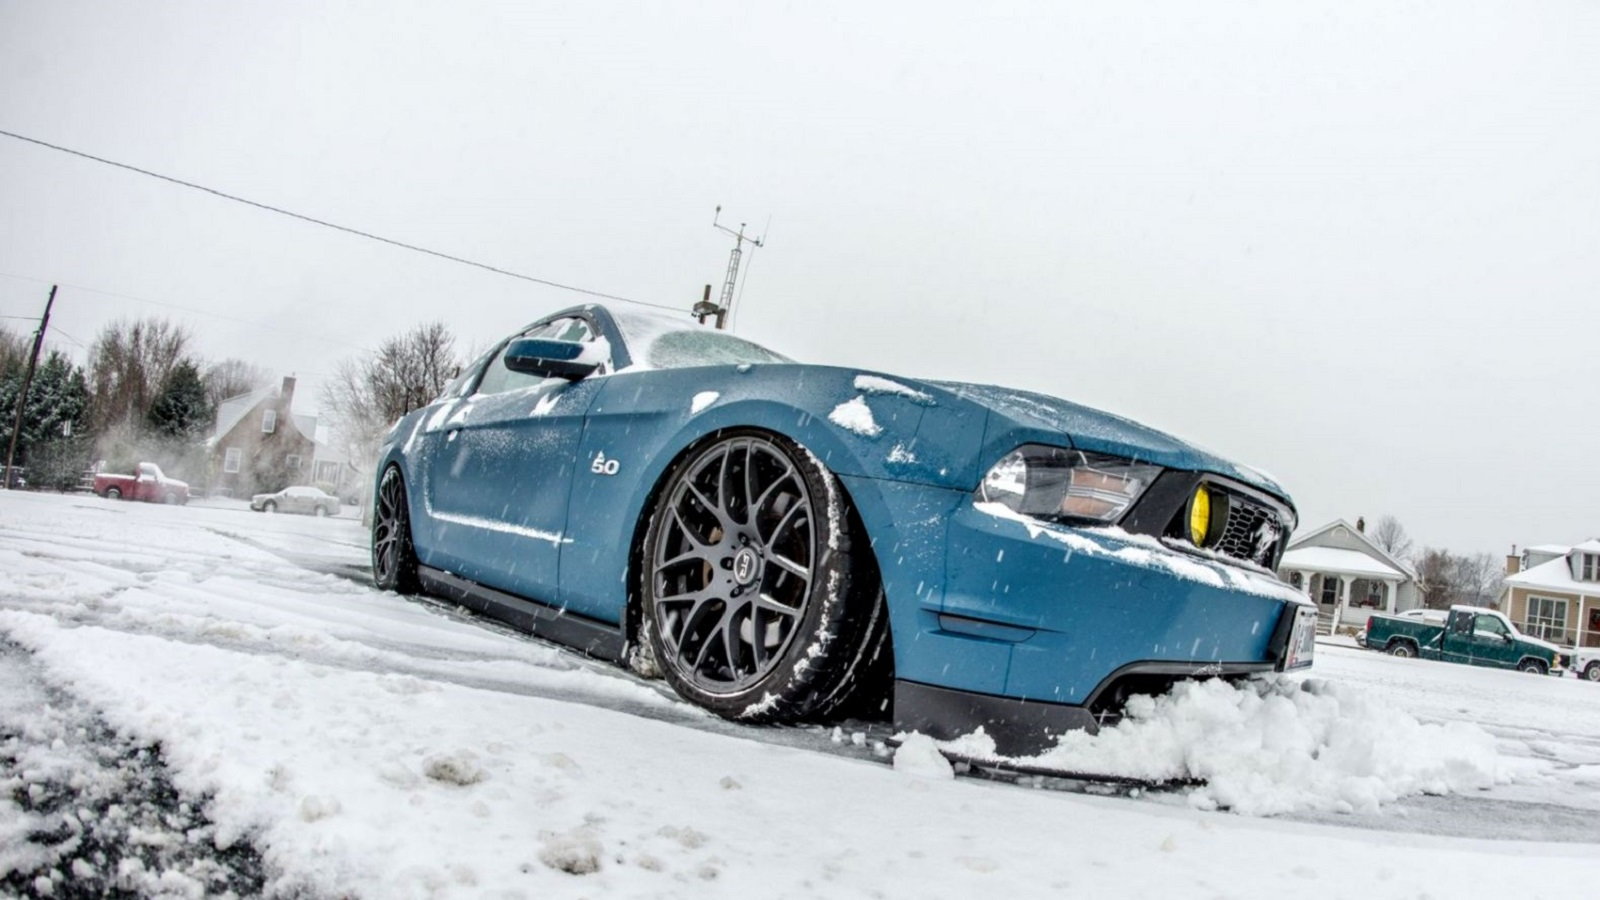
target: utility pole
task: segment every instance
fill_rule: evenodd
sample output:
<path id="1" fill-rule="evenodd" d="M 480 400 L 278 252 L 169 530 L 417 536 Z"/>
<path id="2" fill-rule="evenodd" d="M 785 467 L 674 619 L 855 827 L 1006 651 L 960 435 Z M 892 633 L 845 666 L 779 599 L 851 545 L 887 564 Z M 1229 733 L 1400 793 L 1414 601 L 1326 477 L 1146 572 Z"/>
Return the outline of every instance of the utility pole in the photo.
<path id="1" fill-rule="evenodd" d="M 714 216 L 713 227 L 735 237 L 735 245 L 731 253 L 720 300 L 716 305 L 710 302 L 710 286 L 707 287 L 704 299 L 694 307 L 694 314 L 703 324 L 708 316 L 717 316 L 717 329 L 723 329 L 729 316 L 734 299 L 735 284 L 741 263 L 743 243 L 748 242 L 759 248 L 764 246 L 763 238 L 748 237 L 743 233 L 747 223 L 740 223 L 737 231 L 719 224 L 721 207 L 718 205 Z"/>
<path id="2" fill-rule="evenodd" d="M 45 310 L 35 337 L 30 358 L 21 391 L 18 396 L 12 431 L 5 463 L 3 485 L 3 489 L 10 490 L 12 482 L 12 473 L 16 447 L 28 394 L 48 324 L 51 311 L 58 286 L 52 285 Z"/>

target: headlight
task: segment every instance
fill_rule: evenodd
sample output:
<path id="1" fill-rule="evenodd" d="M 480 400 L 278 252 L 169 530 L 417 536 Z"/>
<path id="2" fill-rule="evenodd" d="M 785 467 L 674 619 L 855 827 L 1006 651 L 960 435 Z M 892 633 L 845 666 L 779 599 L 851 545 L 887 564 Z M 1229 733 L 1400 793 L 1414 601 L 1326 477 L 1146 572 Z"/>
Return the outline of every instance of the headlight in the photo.
<path id="1" fill-rule="evenodd" d="M 1117 522 L 1161 472 L 1160 467 L 1110 456 L 1042 445 L 1026 445 L 1006 455 L 990 469 L 980 484 L 976 495 L 980 502 L 1000 503 L 1015 512 L 1044 519 L 1109 524 Z"/>

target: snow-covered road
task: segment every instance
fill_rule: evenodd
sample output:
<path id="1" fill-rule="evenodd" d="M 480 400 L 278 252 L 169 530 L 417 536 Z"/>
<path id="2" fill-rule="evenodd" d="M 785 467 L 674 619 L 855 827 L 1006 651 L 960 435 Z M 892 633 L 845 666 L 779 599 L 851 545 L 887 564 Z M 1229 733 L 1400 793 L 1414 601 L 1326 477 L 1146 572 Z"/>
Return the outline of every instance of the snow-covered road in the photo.
<path id="1" fill-rule="evenodd" d="M 1112 798 L 948 777 L 949 768 L 911 741 L 892 767 L 878 731 L 746 728 L 712 718 L 632 675 L 475 620 L 439 604 L 382 594 L 361 583 L 366 537 L 355 520 L 255 515 L 233 506 L 169 508 L 69 496 L 1 492 L 0 505 L 0 857 L 0 892 L 98 895 L 105 885 L 184 896 L 231 890 L 319 896 L 930 896 L 1073 894 L 1087 896 L 1569 896 L 1600 883 L 1600 686 L 1320 647 L 1310 691 L 1293 681 L 1249 691 L 1202 688 L 1061 757 L 1207 776 L 1211 788 Z M 107 798 L 150 789 L 178 795 L 133 823 L 95 832 L 88 820 L 118 821 Z M 166 849 L 129 863 L 71 842 L 88 833 Z M 100 799 L 79 811 L 53 797 L 63 783 Z"/>

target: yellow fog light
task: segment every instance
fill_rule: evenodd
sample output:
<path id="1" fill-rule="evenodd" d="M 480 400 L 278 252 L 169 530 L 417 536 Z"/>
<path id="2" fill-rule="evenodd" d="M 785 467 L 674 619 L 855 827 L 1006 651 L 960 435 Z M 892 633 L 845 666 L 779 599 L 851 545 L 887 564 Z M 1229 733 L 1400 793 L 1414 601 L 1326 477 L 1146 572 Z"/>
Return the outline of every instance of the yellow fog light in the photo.
<path id="1" fill-rule="evenodd" d="M 1196 547 L 1202 546 L 1210 532 L 1211 522 L 1211 498 L 1209 490 L 1202 484 L 1196 490 L 1192 498 L 1189 509 L 1189 538 Z"/>

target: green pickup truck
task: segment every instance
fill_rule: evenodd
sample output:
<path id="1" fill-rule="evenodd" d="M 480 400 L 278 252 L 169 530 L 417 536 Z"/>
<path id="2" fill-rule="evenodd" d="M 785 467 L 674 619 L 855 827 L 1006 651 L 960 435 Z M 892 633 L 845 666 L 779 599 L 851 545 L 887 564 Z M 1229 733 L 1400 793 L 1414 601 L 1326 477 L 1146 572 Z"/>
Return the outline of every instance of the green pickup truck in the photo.
<path id="1" fill-rule="evenodd" d="M 1376 614 L 1368 619 L 1363 641 L 1366 647 L 1402 657 L 1417 657 L 1545 674 L 1559 670 L 1564 662 L 1561 650 L 1554 644 L 1522 634 L 1501 612 L 1480 607 L 1454 606 L 1448 613 L 1422 616 Z"/>

